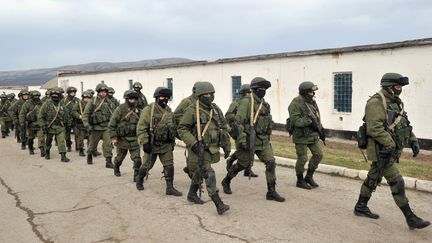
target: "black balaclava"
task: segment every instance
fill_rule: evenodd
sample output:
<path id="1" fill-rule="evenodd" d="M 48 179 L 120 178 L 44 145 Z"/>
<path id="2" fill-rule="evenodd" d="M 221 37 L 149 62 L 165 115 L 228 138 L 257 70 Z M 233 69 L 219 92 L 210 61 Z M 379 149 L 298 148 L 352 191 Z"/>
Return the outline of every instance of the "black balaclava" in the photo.
<path id="1" fill-rule="evenodd" d="M 53 96 L 52 94 L 51 99 L 54 103 L 58 103 L 60 100 L 60 96 L 59 95 L 55 96 Z"/>
<path id="2" fill-rule="evenodd" d="M 210 107 L 211 105 L 214 100 L 214 94 L 212 93 L 211 95 L 207 97 L 208 96 L 201 95 L 199 98 L 200 101 L 207 106 Z"/>
<path id="3" fill-rule="evenodd" d="M 156 101 L 162 108 L 166 108 L 168 103 L 168 99 L 167 97 L 163 97 L 166 99 L 159 99 L 162 97 L 158 97 L 157 96 Z"/>
<path id="4" fill-rule="evenodd" d="M 253 89 L 254 93 L 261 99 L 266 95 L 266 89 L 255 88 L 257 89 Z"/>

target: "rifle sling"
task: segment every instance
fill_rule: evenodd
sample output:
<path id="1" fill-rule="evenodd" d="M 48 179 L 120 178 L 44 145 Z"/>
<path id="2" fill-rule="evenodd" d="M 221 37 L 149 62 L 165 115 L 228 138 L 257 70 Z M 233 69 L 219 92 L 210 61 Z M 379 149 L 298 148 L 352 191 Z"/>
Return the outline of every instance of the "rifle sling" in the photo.
<path id="1" fill-rule="evenodd" d="M 205 125 L 203 130 L 201 134 L 200 112 L 199 100 L 196 100 L 196 115 L 197 131 L 197 135 L 198 141 L 201 141 L 204 136 L 206 133 L 208 129 L 210 124 L 213 117 L 213 109 L 210 110 L 210 114 L 209 115 L 210 117 L 208 121 Z"/>
<path id="2" fill-rule="evenodd" d="M 49 123 L 48 128 L 52 127 L 51 126 L 58 117 L 59 112 L 61 107 L 60 106 L 60 101 L 57 107 L 54 107 L 54 108 L 56 111 L 56 113 L 52 121 Z M 63 123 L 60 119 L 60 123 L 62 124 L 63 127 L 64 125 Z"/>
<path id="3" fill-rule="evenodd" d="M 394 131 L 394 128 L 398 125 L 402 118 L 402 115 L 404 111 L 404 107 L 402 107 L 402 108 L 394 122 L 387 127 L 392 131 Z M 388 125 L 388 123 L 387 108 L 388 107 L 386 99 L 381 89 L 378 93 L 380 96 L 382 100 L 383 104 L 386 114 L 386 119 Z"/>

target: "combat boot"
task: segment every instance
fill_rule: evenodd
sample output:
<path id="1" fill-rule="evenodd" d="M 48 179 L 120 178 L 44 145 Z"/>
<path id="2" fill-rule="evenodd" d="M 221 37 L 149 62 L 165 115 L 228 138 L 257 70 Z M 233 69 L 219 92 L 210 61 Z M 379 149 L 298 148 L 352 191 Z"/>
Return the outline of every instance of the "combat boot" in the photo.
<path id="1" fill-rule="evenodd" d="M 356 204 L 354 210 L 354 214 L 357 216 L 361 216 L 370 218 L 374 219 L 378 219 L 379 217 L 379 215 L 371 212 L 367 205 L 368 202 L 370 198 L 366 197 L 359 196 L 358 202 Z"/>
<path id="2" fill-rule="evenodd" d="M 258 175 L 253 172 L 251 168 L 246 168 L 244 171 L 244 176 L 246 177 L 250 177 L 248 176 L 253 177 L 258 177 Z"/>
<path id="3" fill-rule="evenodd" d="M 267 184 L 268 188 L 268 191 L 266 195 L 266 199 L 269 200 L 273 200 L 279 202 L 284 202 L 285 200 L 285 198 L 280 196 L 276 191 L 275 188 L 275 182 L 271 183 L 269 183 Z"/>
<path id="4" fill-rule="evenodd" d="M 92 154 L 88 154 L 87 157 L 87 164 L 90 164 L 88 165 L 93 164 L 93 159 Z"/>
<path id="5" fill-rule="evenodd" d="M 189 191 L 187 196 L 187 200 L 196 204 L 204 204 L 204 201 L 199 198 L 197 194 L 198 189 L 199 191 L 199 186 L 200 185 L 191 183 Z"/>
<path id="6" fill-rule="evenodd" d="M 21 150 L 25 150 L 26 148 L 26 143 L 24 140 L 21 144 Z"/>
<path id="7" fill-rule="evenodd" d="M 211 198 L 215 205 L 217 210 L 218 214 L 221 215 L 230 209 L 229 205 L 224 204 L 220 197 L 219 196 L 217 192 L 215 194 L 211 196 Z"/>
<path id="8" fill-rule="evenodd" d="M 2 132 L 2 137 L 3 139 L 6 138 L 6 133 L 4 132 Z"/>
<path id="9" fill-rule="evenodd" d="M 232 194 L 232 191 L 230 187 L 231 179 L 232 178 L 229 178 L 228 176 L 226 177 L 222 180 L 221 185 L 223 186 L 223 190 L 225 194 Z"/>
<path id="10" fill-rule="evenodd" d="M 133 161 L 134 164 L 133 167 L 134 172 L 133 177 L 133 182 L 136 182 L 136 179 L 139 173 L 139 168 L 141 167 L 142 163 L 141 158 L 139 158 Z"/>
<path id="11" fill-rule="evenodd" d="M 84 149 L 83 148 L 79 148 L 79 156 L 84 157 L 85 157 Z"/>
<path id="12" fill-rule="evenodd" d="M 94 157 L 100 156 L 102 154 L 95 149 L 92 154 Z"/>
<path id="13" fill-rule="evenodd" d="M 44 147 L 40 147 L 39 150 L 40 148 L 40 157 L 45 157 L 46 153 Z"/>
<path id="14" fill-rule="evenodd" d="M 309 184 L 312 188 L 316 188 L 320 186 L 314 181 L 313 177 L 314 171 L 309 169 L 308 168 L 307 173 L 304 180 L 305 180 L 305 182 Z"/>
<path id="15" fill-rule="evenodd" d="M 72 152 L 71 145 L 70 145 L 68 146 L 67 147 L 67 152 Z"/>
<path id="16" fill-rule="evenodd" d="M 230 156 L 226 161 L 226 167 L 227 173 L 233 164 L 234 162 L 234 159 Z"/>
<path id="17" fill-rule="evenodd" d="M 61 162 L 69 162 L 70 161 L 69 158 L 66 157 L 66 153 L 64 152 L 59 154 L 61 155 Z"/>
<path id="18" fill-rule="evenodd" d="M 136 186 L 137 190 L 144 190 L 144 178 L 146 174 L 146 170 L 141 168 L 140 167 L 138 174 L 136 178 Z"/>
<path id="19" fill-rule="evenodd" d="M 50 150 L 46 150 L 45 153 L 45 158 L 46 160 L 50 160 Z"/>
<path id="20" fill-rule="evenodd" d="M 120 163 L 116 162 L 114 164 L 114 175 L 118 177 L 122 176 L 121 175 L 120 168 Z"/>
<path id="21" fill-rule="evenodd" d="M 105 167 L 108 168 L 113 168 L 114 167 L 112 162 L 112 158 L 111 157 L 107 157 L 106 159 L 106 163 Z"/>
<path id="22" fill-rule="evenodd" d="M 312 188 L 308 183 L 307 184 L 303 177 L 303 174 L 297 174 L 297 178 L 296 187 L 302 188 L 304 189 L 311 190 Z"/>
<path id="23" fill-rule="evenodd" d="M 21 143 L 21 139 L 20 136 L 17 136 L 17 143 Z"/>
<path id="24" fill-rule="evenodd" d="M 174 175 L 174 167 L 173 165 L 169 165 L 164 168 L 164 172 L 166 183 L 166 195 L 181 196 L 182 196 L 182 193 L 176 189 L 175 189 L 173 185 Z"/>
<path id="25" fill-rule="evenodd" d="M 29 153 L 30 155 L 34 155 L 35 154 L 34 151 L 34 146 L 33 148 L 34 141 L 33 139 L 29 139 L 28 142 Z"/>
<path id="26" fill-rule="evenodd" d="M 420 218 L 413 213 L 409 205 L 405 205 L 407 206 L 400 207 L 400 208 L 403 213 L 405 217 L 410 230 L 417 229 L 421 229 L 426 227 L 430 225 L 430 221 L 426 221 Z"/>

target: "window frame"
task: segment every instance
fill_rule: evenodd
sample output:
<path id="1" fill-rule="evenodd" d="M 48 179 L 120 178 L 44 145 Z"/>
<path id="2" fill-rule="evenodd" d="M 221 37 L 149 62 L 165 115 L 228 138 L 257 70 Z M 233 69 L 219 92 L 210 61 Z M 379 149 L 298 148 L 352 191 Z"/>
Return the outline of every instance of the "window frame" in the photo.
<path id="1" fill-rule="evenodd" d="M 343 114 L 352 114 L 353 106 L 353 75 L 352 71 L 343 71 L 339 72 L 333 72 L 332 77 L 332 85 L 333 95 L 332 99 L 333 103 L 333 111 L 334 113 Z M 336 85 L 336 79 L 337 75 L 350 75 L 350 81 L 349 85 L 350 91 L 343 91 L 337 90 Z M 350 99 L 349 109 L 345 109 L 347 108 L 345 103 L 348 98 Z M 351 97 L 347 97 L 337 98 L 338 94 L 340 96 L 347 95 Z M 345 86 L 348 84 L 346 83 L 338 86 Z M 351 92 L 348 94 L 346 93 Z"/>

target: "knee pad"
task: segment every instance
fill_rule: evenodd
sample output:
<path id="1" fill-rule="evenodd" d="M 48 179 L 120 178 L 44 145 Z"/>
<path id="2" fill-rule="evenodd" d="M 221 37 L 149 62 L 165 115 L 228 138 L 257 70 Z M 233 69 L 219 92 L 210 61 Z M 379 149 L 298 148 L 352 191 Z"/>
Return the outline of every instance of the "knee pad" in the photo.
<path id="1" fill-rule="evenodd" d="M 403 179 L 402 176 L 399 176 L 390 182 L 389 183 L 390 188 L 391 186 L 392 195 L 400 195 L 404 196 L 405 194 L 405 184 Z"/>
<path id="2" fill-rule="evenodd" d="M 215 173 L 214 171 L 210 171 L 206 173 L 208 174 L 208 176 L 206 180 L 206 184 L 211 187 L 215 187 L 216 185 L 216 180 Z"/>
<path id="3" fill-rule="evenodd" d="M 274 159 L 270 160 L 265 162 L 266 167 L 266 171 L 268 171 L 272 173 L 275 173 L 275 170 L 276 164 Z"/>

